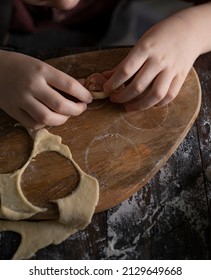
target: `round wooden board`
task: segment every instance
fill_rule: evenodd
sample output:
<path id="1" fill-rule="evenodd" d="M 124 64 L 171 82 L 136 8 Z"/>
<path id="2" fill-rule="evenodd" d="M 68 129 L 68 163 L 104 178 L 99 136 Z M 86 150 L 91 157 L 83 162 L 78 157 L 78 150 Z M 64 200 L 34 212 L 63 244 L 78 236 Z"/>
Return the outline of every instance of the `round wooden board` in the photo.
<path id="1" fill-rule="evenodd" d="M 143 112 L 137 112 L 127 113 L 121 105 L 113 104 L 108 99 L 96 101 L 89 105 L 87 111 L 78 117 L 70 118 L 63 126 L 47 128 L 50 132 L 61 136 L 63 143 L 69 146 L 75 160 L 84 171 L 98 179 L 100 187 L 100 198 L 95 212 L 100 212 L 116 205 L 129 197 L 147 183 L 161 168 L 183 140 L 194 122 L 200 109 L 201 99 L 201 91 L 199 81 L 195 71 L 192 67 L 180 92 L 173 102 L 163 108 L 152 108 Z M 46 212 L 35 216 L 34 219 L 58 219 L 58 210 L 55 203 L 50 201 L 69 195 L 77 185 L 80 179 L 76 171 L 71 163 L 56 153 L 51 152 L 39 155 L 30 164 L 22 176 L 22 190 L 29 201 L 38 206 L 49 208 Z M 112 68 L 125 57 L 130 49 L 126 48 L 112 49 L 77 54 L 51 59 L 46 62 L 76 78 L 85 78 L 94 72 L 101 72 Z M 14 126 L 15 122 L 1 111 L 0 120 L 1 129 L 0 134 L 0 173 L 7 173 L 12 172 L 23 165 L 29 157 L 33 143 L 24 128 Z"/>

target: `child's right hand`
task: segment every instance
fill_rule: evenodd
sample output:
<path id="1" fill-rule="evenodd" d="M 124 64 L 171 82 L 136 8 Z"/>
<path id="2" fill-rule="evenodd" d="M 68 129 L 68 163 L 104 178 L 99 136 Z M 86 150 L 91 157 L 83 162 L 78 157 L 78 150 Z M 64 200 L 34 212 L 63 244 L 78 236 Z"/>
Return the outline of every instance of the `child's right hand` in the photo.
<path id="1" fill-rule="evenodd" d="M 55 126 L 63 124 L 71 116 L 75 116 L 79 115 L 86 110 L 88 103 L 92 102 L 92 98 L 91 93 L 80 84 L 77 80 L 47 64 L 37 59 L 22 54 L 9 52 L 0 50 L 0 107 L 12 117 L 28 128 L 38 129 L 46 125 Z M 61 90 L 65 93 L 75 97 L 81 101 L 77 102 L 71 101 L 62 96 L 57 90 Z"/>

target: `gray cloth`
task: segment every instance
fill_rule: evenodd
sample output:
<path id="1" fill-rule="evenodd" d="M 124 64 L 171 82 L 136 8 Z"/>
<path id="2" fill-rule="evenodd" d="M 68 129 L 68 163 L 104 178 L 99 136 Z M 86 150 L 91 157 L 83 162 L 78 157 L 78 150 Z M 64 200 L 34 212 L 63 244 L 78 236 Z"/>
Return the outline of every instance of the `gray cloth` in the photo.
<path id="1" fill-rule="evenodd" d="M 184 1 L 176 0 L 122 0 L 119 4 L 114 13 L 112 19 L 110 26 L 101 43 L 103 45 L 134 45 L 137 40 L 153 25 L 163 19 L 179 10 L 180 10 L 192 5 L 189 3 L 185 3 Z"/>
<path id="2" fill-rule="evenodd" d="M 12 12 L 12 0 L 1 0 L 0 3 L 0 27 L 1 25 L 0 34 L 0 46 L 3 46 L 4 44 L 6 34 L 9 26 L 11 14 Z"/>
<path id="3" fill-rule="evenodd" d="M 84 32 L 76 30 L 54 30 L 50 29 L 36 34 L 10 34 L 8 42 L 9 47 L 37 49 L 73 47 L 96 46 L 102 46 L 133 45 L 144 32 L 151 26 L 157 22 L 178 10 L 191 5 L 179 0 L 120 0 L 120 1 L 113 13 L 111 19 L 107 21 L 108 28 L 103 30 L 102 34 L 94 34 L 92 30 Z M 97 30 L 101 31 L 100 26 Z"/>

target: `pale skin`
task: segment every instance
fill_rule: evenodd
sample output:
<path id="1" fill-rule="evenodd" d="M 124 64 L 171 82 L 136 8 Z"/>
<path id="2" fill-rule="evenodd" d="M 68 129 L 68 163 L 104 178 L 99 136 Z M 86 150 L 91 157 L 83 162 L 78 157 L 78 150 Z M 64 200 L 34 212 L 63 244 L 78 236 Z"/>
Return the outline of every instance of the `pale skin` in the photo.
<path id="1" fill-rule="evenodd" d="M 209 3 L 184 10 L 160 22 L 146 32 L 139 40 L 127 57 L 111 72 L 111 77 L 108 82 L 104 85 L 104 90 L 111 93 L 110 101 L 124 104 L 127 111 L 145 110 L 156 105 L 162 106 L 166 105 L 176 97 L 191 67 L 198 56 L 211 50 L 211 1 Z M 132 82 L 123 90 L 116 94 L 112 94 L 112 91 L 117 88 L 122 84 L 128 81 L 134 75 Z M 148 94 L 143 92 L 148 88 Z"/>
<path id="2" fill-rule="evenodd" d="M 64 123 L 72 116 L 77 116 L 84 112 L 87 108 L 87 104 L 92 102 L 92 94 L 76 80 L 68 75 L 39 60 L 22 54 L 3 51 L 0 50 L 0 107 L 12 117 L 25 126 L 37 130 L 47 125 L 50 126 L 57 126 Z M 40 6 L 50 6 L 66 10 L 74 8 L 80 0 L 25 0 L 24 2 Z M 78 99 L 78 102 L 71 101 L 61 95 L 58 91 L 62 91 L 68 95 L 72 96 Z"/>
<path id="3" fill-rule="evenodd" d="M 145 110 L 153 106 L 164 106 L 173 100 L 177 95 L 191 67 L 198 56 L 211 50 L 211 2 L 206 4 L 189 8 L 169 17 L 157 24 L 146 32 L 138 41 L 129 54 L 123 61 L 107 74 L 109 79 L 104 86 L 104 90 L 111 94 L 110 99 L 113 102 L 124 104 L 127 111 Z M 90 92 L 83 87 L 80 83 L 71 77 L 39 60 L 33 58 L 22 54 L 12 53 L 4 51 L 0 51 L 0 60 L 1 64 L 0 73 L 0 107 L 18 121 L 27 127 L 38 129 L 44 126 L 49 125 L 55 126 L 63 124 L 71 116 L 77 116 L 84 112 L 92 99 Z M 37 5 L 52 6 L 63 9 L 72 9 L 80 1 L 62 0 L 27 0 L 28 3 Z M 70 101 L 59 94 L 58 90 L 61 90 L 67 94 L 75 97 L 80 101 L 76 102 Z M 133 77 L 132 81 L 122 90 L 117 93 L 112 92 L 124 83 L 126 83 Z M 145 96 L 144 91 L 149 87 L 149 91 Z"/>
<path id="4" fill-rule="evenodd" d="M 89 91 L 84 88 L 79 82 L 68 75 L 37 59 L 22 54 L 0 51 L 0 58 L 1 63 L 0 72 L 0 105 L 2 109 L 15 119 L 28 128 L 38 129 L 47 125 L 50 126 L 57 126 L 66 122 L 70 116 L 78 116 L 86 110 L 88 103 L 92 102 L 92 97 Z M 75 97 L 80 101 L 74 102 L 62 96 L 58 91 L 59 90 L 67 94 Z"/>

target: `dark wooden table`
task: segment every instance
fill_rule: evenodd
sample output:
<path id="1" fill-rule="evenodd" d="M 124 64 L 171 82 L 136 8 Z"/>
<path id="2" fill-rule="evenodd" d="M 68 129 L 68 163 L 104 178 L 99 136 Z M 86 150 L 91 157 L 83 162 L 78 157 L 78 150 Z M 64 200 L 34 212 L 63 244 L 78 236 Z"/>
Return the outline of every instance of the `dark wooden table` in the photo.
<path id="1" fill-rule="evenodd" d="M 32 259 L 54 259 L 58 260 L 63 259 L 89 260 L 98 259 L 141 259 L 211 259 L 211 183 L 206 175 L 206 169 L 211 163 L 211 53 L 199 57 L 194 66 L 200 78 L 203 93 L 201 111 L 194 125 L 183 142 L 167 163 L 147 185 L 130 198 L 114 208 L 94 215 L 92 222 L 86 229 L 71 236 L 64 242 L 57 246 L 51 245 L 37 252 Z M 10 259 L 20 240 L 16 233 L 6 232 L 0 234 L 0 259 Z M 64 55 L 80 51 L 76 49 L 65 49 L 36 54 L 32 52 L 27 53 L 42 59 Z"/>

